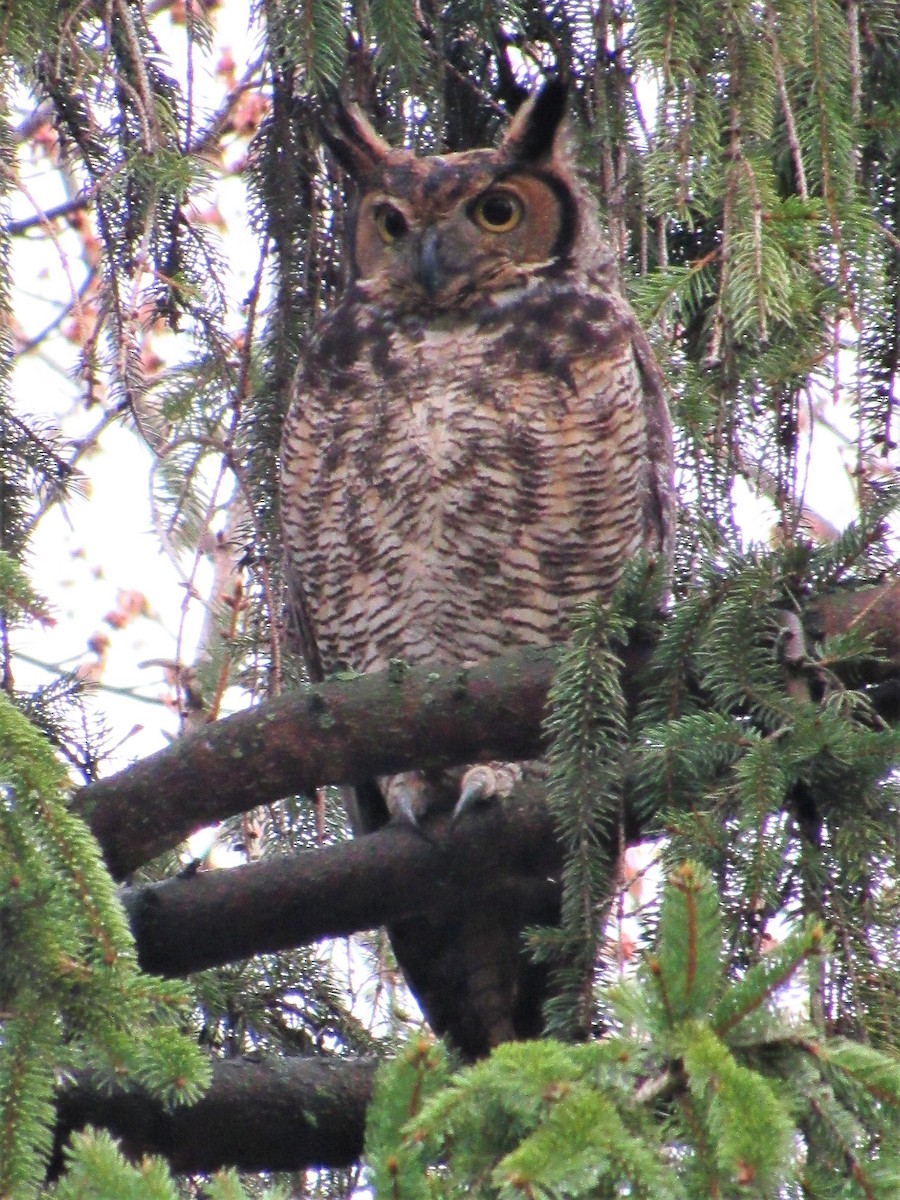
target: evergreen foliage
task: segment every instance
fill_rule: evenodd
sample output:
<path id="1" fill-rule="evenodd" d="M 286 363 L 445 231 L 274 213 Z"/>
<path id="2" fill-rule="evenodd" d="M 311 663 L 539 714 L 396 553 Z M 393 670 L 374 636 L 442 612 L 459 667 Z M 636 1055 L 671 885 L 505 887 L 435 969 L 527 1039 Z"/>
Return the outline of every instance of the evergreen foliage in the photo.
<path id="1" fill-rule="evenodd" d="M 48 1189 L 46 1194 L 56 1200 L 178 1200 L 184 1193 L 162 1158 L 145 1158 L 138 1166 L 128 1162 L 109 1135 L 101 1132 L 75 1134 L 70 1155 L 70 1169 L 60 1181 Z M 203 1196 L 211 1200 L 249 1200 L 249 1196 L 258 1196 L 265 1200 L 282 1200 L 287 1194 L 279 1189 L 266 1188 L 264 1192 L 247 1192 L 235 1172 L 223 1172 L 204 1182 Z"/>
<path id="2" fill-rule="evenodd" d="M 663 584 L 640 558 L 630 565 L 610 604 L 585 604 L 573 615 L 570 641 L 561 653 L 555 681 L 549 695 L 545 730 L 550 743 L 547 802 L 553 813 L 564 857 L 562 913 L 559 928 L 532 931 L 530 942 L 537 961 L 548 960 L 555 966 L 555 984 L 546 1012 L 548 1032 L 561 1037 L 584 1037 L 593 1022 L 592 967 L 598 961 L 603 913 L 610 899 L 610 879 L 616 860 L 624 850 L 625 778 L 629 720 L 622 684 L 623 665 L 619 655 L 633 630 L 651 628 L 658 614 L 655 604 Z"/>
<path id="3" fill-rule="evenodd" d="M 546 725 L 551 744 L 548 801 L 553 810 L 564 851 L 562 919 L 559 929 L 542 931 L 534 936 L 536 955 L 551 957 L 565 966 L 557 971 L 558 983 L 548 1018 L 553 1033 L 570 1036 L 590 1029 L 592 964 L 597 960 L 600 907 L 608 898 L 608 880 L 621 838 L 617 836 L 622 817 L 624 749 L 626 740 L 626 707 L 621 685 L 622 664 L 614 649 L 625 645 L 629 626 L 613 604 L 585 606 L 573 620 L 571 640 L 563 655 L 549 699 L 550 713 Z"/>
<path id="4" fill-rule="evenodd" d="M 428 153 L 486 144 L 539 77 L 555 71 L 569 80 L 577 148 L 606 217 L 636 309 L 650 330 L 671 386 L 682 508 L 672 593 L 663 621 L 639 564 L 612 605 L 580 615 L 553 694 L 551 800 L 567 855 L 561 929 L 533 932 L 532 946 L 558 970 L 551 1029 L 586 1042 L 517 1045 L 454 1077 L 440 1048 L 418 1039 L 381 1078 L 368 1137 L 377 1194 L 891 1197 L 898 1193 L 897 1122 L 899 1021 L 896 730 L 878 715 L 872 689 L 846 685 L 876 654 L 858 630 L 818 642 L 800 622 L 809 603 L 830 591 L 883 582 L 895 568 L 896 493 L 884 480 L 895 445 L 900 346 L 900 21 L 894 0 L 734 0 L 409 3 L 398 0 L 263 0 L 251 14 L 260 56 L 237 86 L 265 104 L 244 168 L 257 253 L 249 292 L 236 299 L 216 234 L 195 215 L 214 182 L 233 108 L 205 113 L 190 74 L 204 55 L 215 5 L 180 5 L 190 68 L 179 82 L 153 30 L 171 5 L 13 0 L 0 21 L 6 108 L 26 89 L 59 135 L 70 200 L 63 216 L 95 233 L 99 298 L 81 333 L 79 396 L 133 427 L 154 451 L 154 509 L 165 550 L 185 556 L 221 527 L 239 551 L 244 593 L 215 609 L 215 634 L 196 673 L 199 711 L 236 682 L 250 699 L 273 694 L 303 676 L 285 646 L 278 545 L 277 452 L 280 424 L 304 336 L 345 285 L 344 241 L 350 196 L 320 143 L 319 123 L 336 86 L 358 99 L 390 138 Z M 34 1196 L 43 1183 L 58 1078 L 85 1060 L 179 1103 L 196 1096 L 208 1072 L 190 1033 L 209 1055 L 390 1052 L 359 1019 L 325 950 L 262 957 L 199 978 L 196 992 L 139 974 L 129 932 L 91 837 L 66 808 L 63 757 L 89 780 L 101 769 L 103 738 L 70 721 L 81 690 L 68 676 L 29 697 L 16 694 L 10 667 L 17 625 L 46 617 L 28 577 L 30 536 L 43 513 L 77 486 L 76 454 L 11 396 L 10 230 L 5 219 L 0 248 L 0 1120 L 0 1196 Z M 641 935 L 655 941 L 634 976 L 612 987 L 604 937 L 621 882 L 616 867 L 632 824 L 658 843 L 670 877 L 663 898 L 641 913 Z M 832 396 L 851 399 L 858 521 L 834 535 L 806 500 L 807 458 Z M 156 1162 L 130 1166 L 106 1135 L 76 1137 L 57 1195 L 176 1196 L 188 1190 Z M 322 846 L 347 834 L 337 803 L 296 797 L 222 833 L 271 855 Z M 636 709 L 624 699 L 619 660 L 630 631 L 658 623 L 659 643 Z M 746 549 L 733 506 L 739 485 L 768 498 L 775 516 L 772 546 Z M 0 121 L 0 188 L 5 215 L 23 135 L 5 108 Z M 180 341 L 181 361 L 160 370 L 145 350 L 161 329 Z M 239 1198 L 244 1185 L 229 1176 L 203 1183 L 204 1195 Z M 338 1194 L 347 1181 L 323 1177 L 316 1186 Z"/>
<path id="5" fill-rule="evenodd" d="M 132 1078 L 171 1103 L 188 1103 L 199 1095 L 209 1078 L 209 1065 L 186 1029 L 191 994 L 183 984 L 155 979 L 138 971 L 130 930 L 97 847 L 82 821 L 65 809 L 65 773 L 46 742 L 4 695 L 0 695 L 0 925 L 3 937 L 0 964 L 0 1194 L 16 1198 L 36 1195 L 45 1173 L 55 1117 L 53 1098 L 58 1074 L 90 1061 L 115 1076 Z"/>
<path id="6" fill-rule="evenodd" d="M 900 754 L 899 733 L 876 716 L 868 695 L 840 684 L 831 667 L 838 661 L 850 667 L 873 653 L 864 638 L 847 638 L 815 648 L 791 645 L 798 602 L 824 578 L 840 585 L 880 568 L 881 545 L 867 563 L 873 520 L 871 514 L 847 531 L 841 543 L 819 552 L 753 554 L 712 572 L 694 596 L 677 605 L 658 642 L 653 675 L 631 750 L 636 801 L 669 836 L 667 854 L 676 862 L 687 853 L 700 855 L 719 881 L 736 951 L 746 961 L 756 960 L 768 921 L 814 911 L 837 936 L 838 962 L 825 1021 L 830 1029 L 863 1031 L 884 1047 L 896 1047 L 897 1026 L 886 1014 L 895 1010 L 896 980 L 892 962 L 874 949 L 882 921 L 895 919 L 871 904 L 864 920 L 855 905 L 871 887 L 886 899 L 896 888 L 896 786 L 890 773 Z"/>
<path id="7" fill-rule="evenodd" d="M 656 948 L 646 954 L 635 977 L 612 988 L 608 997 L 611 1025 L 607 1037 L 581 1046 L 548 1040 L 502 1046 L 488 1060 L 446 1079 L 447 1063 L 437 1048 L 417 1041 L 382 1070 L 370 1116 L 367 1150 L 376 1196 L 634 1196 L 665 1198 L 708 1196 L 892 1196 L 900 1168 L 897 1135 L 900 1124 L 900 1070 L 895 1056 L 841 1040 L 824 1039 L 801 1018 L 789 1001 L 801 968 L 824 951 L 822 928 L 812 920 L 739 978 L 730 978 L 716 892 L 710 875 L 689 862 L 671 874 L 663 894 Z M 839 1141 L 840 1151 L 825 1167 L 810 1151 L 819 1141 L 811 1129 L 820 1120 Z"/>

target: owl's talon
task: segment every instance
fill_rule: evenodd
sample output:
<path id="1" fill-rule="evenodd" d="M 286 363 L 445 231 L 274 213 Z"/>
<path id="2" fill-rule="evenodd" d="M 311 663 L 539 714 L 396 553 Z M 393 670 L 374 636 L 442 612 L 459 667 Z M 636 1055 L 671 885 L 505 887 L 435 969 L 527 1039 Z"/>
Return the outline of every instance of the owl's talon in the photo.
<path id="1" fill-rule="evenodd" d="M 399 823 L 406 824 L 418 830 L 419 824 L 411 802 L 408 798 L 403 798 L 398 800 L 394 814 L 395 818 Z"/>
<path id="2" fill-rule="evenodd" d="M 474 768 L 466 773 L 462 782 L 459 796 L 451 816 L 451 824 L 455 824 L 468 809 L 478 803 L 491 799 L 494 794 L 483 775 L 475 775 L 476 770 L 481 772 L 481 768 Z"/>
<path id="3" fill-rule="evenodd" d="M 460 794 L 451 817 L 451 824 L 455 824 L 464 813 L 477 804 L 508 796 L 522 776 L 522 769 L 519 764 L 511 763 L 477 764 L 468 769 L 463 776 L 460 787 Z"/>
<path id="4" fill-rule="evenodd" d="M 420 827 L 417 813 L 423 809 L 424 797 L 424 785 L 420 776 L 414 772 L 407 772 L 382 780 L 387 806 L 395 821 L 419 831 Z"/>

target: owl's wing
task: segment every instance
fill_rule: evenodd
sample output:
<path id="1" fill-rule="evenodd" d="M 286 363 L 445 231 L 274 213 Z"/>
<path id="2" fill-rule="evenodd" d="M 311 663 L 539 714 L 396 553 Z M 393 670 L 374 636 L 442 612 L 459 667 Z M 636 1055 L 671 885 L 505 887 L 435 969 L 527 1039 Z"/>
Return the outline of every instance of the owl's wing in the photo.
<path id="1" fill-rule="evenodd" d="M 283 569 L 286 590 L 285 605 L 285 630 L 288 648 L 301 656 L 307 668 L 311 682 L 320 682 L 325 677 L 304 579 L 294 548 L 302 534 L 302 507 L 307 490 L 309 468 L 314 451 L 310 442 L 308 426 L 304 416 L 305 385 L 302 369 L 295 376 L 291 400 L 282 431 L 280 508 Z"/>
<path id="2" fill-rule="evenodd" d="M 285 615 L 285 630 L 288 648 L 302 657 L 308 671 L 310 682 L 320 682 L 325 678 L 314 629 L 302 583 L 290 560 L 290 555 L 285 555 L 284 572 L 286 586 Z"/>
<path id="3" fill-rule="evenodd" d="M 676 495 L 673 477 L 673 434 L 667 398 L 668 387 L 646 335 L 629 308 L 632 349 L 640 377 L 650 471 L 648 502 L 651 508 L 646 517 L 659 531 L 660 544 L 665 563 L 670 567 L 673 558 L 676 521 Z"/>

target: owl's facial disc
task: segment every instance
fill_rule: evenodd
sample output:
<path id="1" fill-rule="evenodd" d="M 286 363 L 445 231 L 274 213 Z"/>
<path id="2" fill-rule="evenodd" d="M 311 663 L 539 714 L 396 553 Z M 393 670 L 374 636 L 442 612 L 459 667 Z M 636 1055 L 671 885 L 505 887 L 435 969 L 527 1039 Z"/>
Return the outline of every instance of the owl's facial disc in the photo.
<path id="1" fill-rule="evenodd" d="M 354 242 L 356 279 L 379 285 L 378 295 L 398 307 L 422 305 L 445 309 L 468 305 L 470 298 L 518 287 L 567 248 L 560 245 L 569 217 L 559 190 L 543 175 L 524 171 L 505 172 L 499 177 L 482 169 L 476 158 L 471 171 L 431 166 L 432 160 L 422 160 L 423 179 L 411 187 L 407 172 L 404 191 L 386 186 L 363 197 L 357 216 Z"/>

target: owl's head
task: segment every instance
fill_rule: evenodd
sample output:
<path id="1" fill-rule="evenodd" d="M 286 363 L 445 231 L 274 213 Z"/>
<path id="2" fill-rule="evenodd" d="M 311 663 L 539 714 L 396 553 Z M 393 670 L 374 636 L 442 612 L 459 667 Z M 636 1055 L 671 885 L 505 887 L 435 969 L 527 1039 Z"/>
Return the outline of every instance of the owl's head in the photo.
<path id="1" fill-rule="evenodd" d="M 324 133 L 329 148 L 356 184 L 357 200 L 352 219 L 350 248 L 353 280 L 368 297 L 399 311 L 466 309 L 488 296 L 521 288 L 536 276 L 546 276 L 570 263 L 579 235 L 583 206 L 564 147 L 565 85 L 551 79 L 517 113 L 498 147 L 424 158 L 385 143 L 356 106 L 338 108 L 333 126 Z"/>

